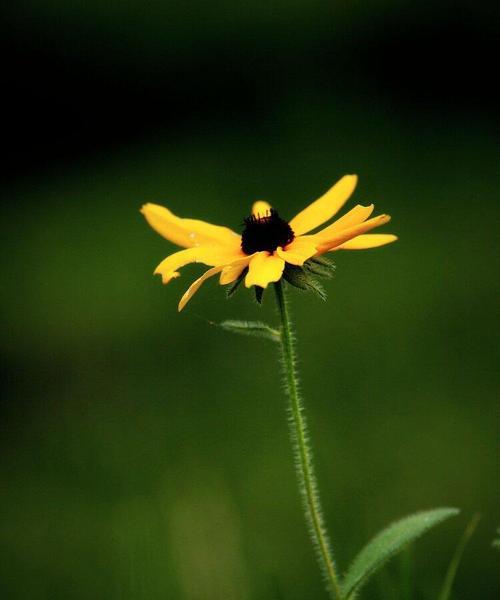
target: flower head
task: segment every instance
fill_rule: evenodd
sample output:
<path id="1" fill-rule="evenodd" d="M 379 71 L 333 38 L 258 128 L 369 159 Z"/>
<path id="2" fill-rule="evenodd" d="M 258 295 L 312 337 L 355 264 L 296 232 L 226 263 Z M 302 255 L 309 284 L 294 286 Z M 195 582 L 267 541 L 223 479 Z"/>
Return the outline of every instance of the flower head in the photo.
<path id="1" fill-rule="evenodd" d="M 378 247 L 394 241 L 398 238 L 391 234 L 368 234 L 369 231 L 388 222 L 391 218 L 385 214 L 370 218 L 374 208 L 373 204 L 367 206 L 357 205 L 341 217 L 317 232 L 311 233 L 330 220 L 343 206 L 353 192 L 357 182 L 356 175 L 346 175 L 324 194 L 289 221 L 284 220 L 266 201 L 254 202 L 251 215 L 244 220 L 244 226 L 241 236 L 228 228 L 197 220 L 180 218 L 164 207 L 149 203 L 143 206 L 141 211 L 152 228 L 165 238 L 184 249 L 167 257 L 159 264 L 154 273 L 161 275 L 164 284 L 180 275 L 178 269 L 187 264 L 199 262 L 212 267 L 192 283 L 181 299 L 178 310 L 182 310 L 206 279 L 217 274 L 222 285 L 234 283 L 244 277 L 246 287 L 266 288 L 268 284 L 280 280 L 284 273 L 286 265 L 300 268 L 308 261 L 328 252 L 341 249 L 354 250 Z"/>

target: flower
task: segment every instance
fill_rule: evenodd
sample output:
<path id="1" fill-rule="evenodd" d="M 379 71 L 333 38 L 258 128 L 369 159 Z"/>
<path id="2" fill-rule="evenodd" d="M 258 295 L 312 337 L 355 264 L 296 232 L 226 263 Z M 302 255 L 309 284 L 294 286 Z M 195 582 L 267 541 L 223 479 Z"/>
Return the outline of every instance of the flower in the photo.
<path id="1" fill-rule="evenodd" d="M 254 286 L 265 288 L 282 277 L 286 263 L 301 268 L 306 261 L 330 251 L 374 248 L 395 241 L 397 237 L 391 234 L 367 234 L 370 230 L 385 224 L 391 219 L 385 214 L 370 218 L 375 205 L 357 205 L 344 215 L 316 233 L 310 233 L 329 220 L 342 208 L 353 192 L 357 183 L 357 175 L 345 175 L 323 195 L 287 222 L 266 201 L 258 201 L 253 204 L 251 216 L 245 218 L 243 231 L 240 235 L 226 227 L 211 224 L 203 221 L 178 217 L 165 207 L 150 203 L 144 205 L 141 211 L 152 228 L 165 238 L 184 249 L 169 256 L 160 263 L 153 273 L 161 275 L 164 284 L 179 276 L 178 269 L 189 263 L 202 263 L 212 267 L 192 283 L 181 299 L 178 307 L 180 312 L 208 278 L 220 273 L 220 284 L 225 285 L 235 282 L 243 276 L 247 288 Z"/>

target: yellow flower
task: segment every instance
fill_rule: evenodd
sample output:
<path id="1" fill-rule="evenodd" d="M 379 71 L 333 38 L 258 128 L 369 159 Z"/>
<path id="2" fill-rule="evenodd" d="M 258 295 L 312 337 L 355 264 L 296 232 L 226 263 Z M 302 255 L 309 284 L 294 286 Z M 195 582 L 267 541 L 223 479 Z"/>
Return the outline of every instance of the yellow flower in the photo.
<path id="1" fill-rule="evenodd" d="M 391 234 L 367 234 L 370 230 L 385 224 L 391 219 L 387 214 L 370 218 L 374 208 L 373 204 L 367 206 L 357 205 L 343 216 L 318 232 L 310 233 L 333 217 L 343 206 L 354 190 L 357 182 L 357 175 L 346 175 L 322 196 L 287 222 L 265 201 L 254 202 L 251 215 L 245 219 L 245 226 L 241 236 L 228 228 L 197 220 L 180 218 L 164 207 L 149 203 L 143 206 L 141 211 L 152 228 L 165 238 L 184 249 L 169 256 L 160 263 L 153 273 L 161 275 L 164 284 L 180 275 L 178 269 L 189 263 L 202 263 L 212 267 L 190 285 L 178 304 L 181 311 L 207 278 L 220 273 L 220 284 L 225 285 L 235 282 L 247 268 L 245 283 L 247 288 L 254 286 L 265 288 L 271 283 L 281 279 L 286 263 L 301 267 L 307 260 L 327 252 L 341 249 L 354 250 L 378 247 L 394 241 L 398 238 Z"/>

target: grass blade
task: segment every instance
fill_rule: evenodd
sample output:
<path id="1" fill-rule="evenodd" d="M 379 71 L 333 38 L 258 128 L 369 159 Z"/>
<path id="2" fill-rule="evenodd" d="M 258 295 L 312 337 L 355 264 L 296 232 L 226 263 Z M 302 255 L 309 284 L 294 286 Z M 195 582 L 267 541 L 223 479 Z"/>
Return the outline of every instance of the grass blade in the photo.
<path id="1" fill-rule="evenodd" d="M 500 529 L 499 527 L 497 530 L 497 533 L 499 536 L 493 540 L 492 545 L 495 548 L 500 549 Z"/>
<path id="2" fill-rule="evenodd" d="M 437 600 L 449 600 L 459 564 L 466 546 L 474 532 L 480 519 L 480 515 L 477 512 L 471 519 L 467 525 L 457 547 L 447 570 L 443 586 Z"/>

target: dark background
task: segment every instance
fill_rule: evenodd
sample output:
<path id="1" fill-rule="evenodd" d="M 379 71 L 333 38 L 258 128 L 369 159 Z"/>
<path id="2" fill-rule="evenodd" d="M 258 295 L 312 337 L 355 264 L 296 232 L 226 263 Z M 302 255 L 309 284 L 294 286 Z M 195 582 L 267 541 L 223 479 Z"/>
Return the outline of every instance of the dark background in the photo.
<path id="1" fill-rule="evenodd" d="M 238 228 L 254 199 L 266 198 L 289 218 L 346 172 L 361 176 L 354 202 L 375 202 L 378 210 L 394 215 L 388 230 L 401 236 L 397 244 L 376 250 L 335 255 L 338 273 L 328 285 L 328 303 L 293 292 L 303 384 L 326 514 L 342 570 L 369 537 L 396 516 L 442 504 L 461 507 L 462 515 L 431 533 L 375 580 L 362 597 L 411 600 L 436 598 L 447 563 L 469 516 L 479 510 L 483 517 L 458 573 L 456 599 L 497 599 L 499 555 L 490 545 L 498 524 L 498 252 L 496 248 L 500 175 L 498 64 L 499 13 L 493 3 L 380 1 L 340 3 L 298 0 L 266 2 L 114 3 L 22 0 L 2 7 L 2 257 L 2 551 L 0 592 L 8 599 L 169 598 L 192 600 L 325 598 L 298 505 L 274 347 L 256 340 L 230 337 L 207 323 L 228 318 L 276 320 L 271 298 L 259 309 L 245 290 L 228 303 L 221 288 L 210 282 L 180 317 L 175 310 L 178 299 L 199 268 L 186 267 L 183 277 L 164 288 L 150 272 L 174 248 L 148 228 L 137 210 L 144 201 L 165 204 L 176 213 Z"/>

